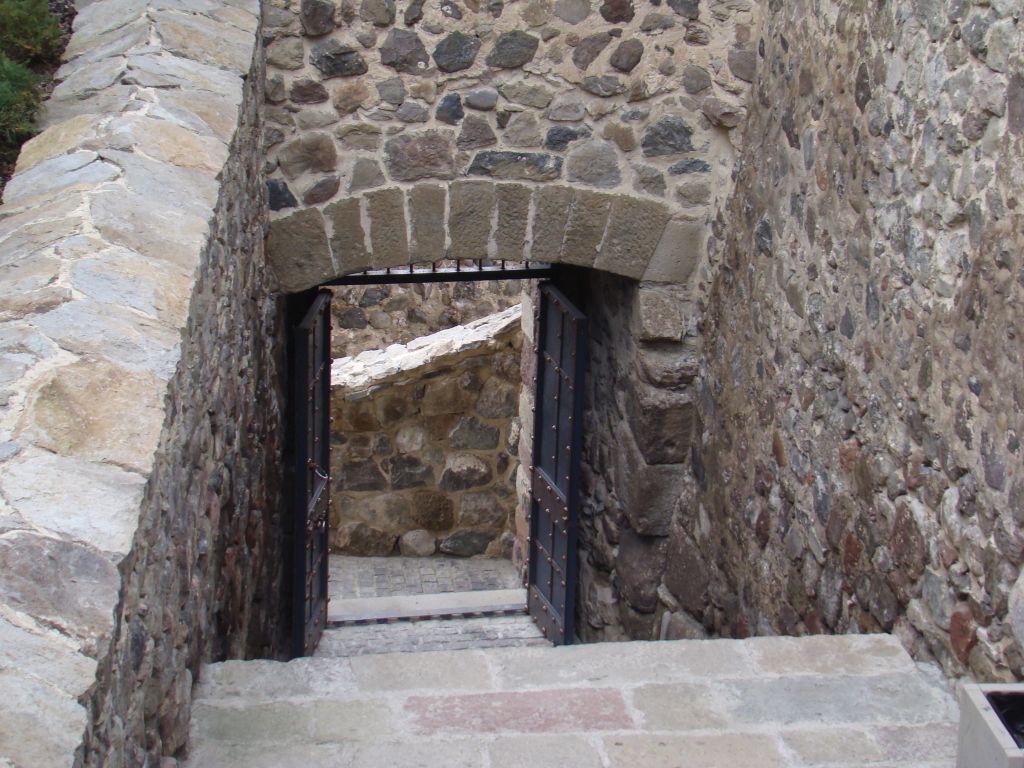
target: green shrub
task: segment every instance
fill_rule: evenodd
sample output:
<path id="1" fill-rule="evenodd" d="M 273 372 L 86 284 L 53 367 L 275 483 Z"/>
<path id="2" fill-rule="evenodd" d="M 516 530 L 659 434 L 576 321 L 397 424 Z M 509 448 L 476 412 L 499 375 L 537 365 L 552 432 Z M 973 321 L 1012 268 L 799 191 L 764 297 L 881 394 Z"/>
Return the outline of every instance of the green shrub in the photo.
<path id="1" fill-rule="evenodd" d="M 47 0 L 0 0 L 0 51 L 13 61 L 32 64 L 45 63 L 53 60 L 59 55 L 61 43 L 61 30 L 55 17 L 50 15 Z"/>
<path id="2" fill-rule="evenodd" d="M 0 156 L 9 156 L 17 151 L 19 143 L 29 137 L 33 131 L 32 120 L 40 104 L 40 95 L 36 76 L 23 65 L 12 61 L 0 52 Z"/>

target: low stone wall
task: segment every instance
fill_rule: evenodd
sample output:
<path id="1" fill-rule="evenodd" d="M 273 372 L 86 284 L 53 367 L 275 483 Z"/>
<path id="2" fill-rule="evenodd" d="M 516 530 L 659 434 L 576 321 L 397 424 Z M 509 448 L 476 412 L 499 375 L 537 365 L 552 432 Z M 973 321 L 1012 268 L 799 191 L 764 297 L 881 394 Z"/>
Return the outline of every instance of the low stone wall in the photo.
<path id="1" fill-rule="evenodd" d="M 332 351 L 334 357 L 355 356 L 362 352 L 397 344 L 404 344 L 445 329 L 469 323 L 519 303 L 522 286 L 519 281 L 479 281 L 473 282 L 405 284 L 336 287 L 332 289 Z"/>
<path id="2" fill-rule="evenodd" d="M 400 551 L 404 555 L 426 556 L 432 554 L 509 556 L 512 546 L 511 521 L 515 506 L 514 483 L 520 426 L 516 415 L 520 388 L 520 309 L 518 305 L 496 314 L 416 341 L 335 361 L 332 372 L 332 549 L 348 554 L 385 555 Z"/>
<path id="3" fill-rule="evenodd" d="M 266 292 L 262 257 L 264 193 L 261 164 L 259 6 L 251 1 L 180 6 L 134 0 L 106 0 L 82 6 L 39 135 L 24 146 L 0 212 L 0 763 L 38 767 L 78 765 L 153 766 L 185 749 L 192 679 L 202 660 L 275 652 L 277 616 L 280 400 L 277 304 Z"/>

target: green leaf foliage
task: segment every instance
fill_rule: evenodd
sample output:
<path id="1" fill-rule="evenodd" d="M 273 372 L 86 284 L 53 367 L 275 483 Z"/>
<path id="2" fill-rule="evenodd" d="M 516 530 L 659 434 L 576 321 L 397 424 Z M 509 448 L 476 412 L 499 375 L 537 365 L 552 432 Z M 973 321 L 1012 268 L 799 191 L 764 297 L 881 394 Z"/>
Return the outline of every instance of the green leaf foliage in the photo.
<path id="1" fill-rule="evenodd" d="M 13 61 L 28 64 L 36 64 L 48 62 L 56 58 L 61 48 L 61 30 L 55 17 L 50 14 L 47 0 L 0 0 L 0 51 Z"/>
<path id="2" fill-rule="evenodd" d="M 40 104 L 40 96 L 36 76 L 22 64 L 12 61 L 4 55 L 0 53 L 0 155 L 7 156 L 17 152 L 19 144 L 30 136 L 33 131 L 32 120 Z"/>

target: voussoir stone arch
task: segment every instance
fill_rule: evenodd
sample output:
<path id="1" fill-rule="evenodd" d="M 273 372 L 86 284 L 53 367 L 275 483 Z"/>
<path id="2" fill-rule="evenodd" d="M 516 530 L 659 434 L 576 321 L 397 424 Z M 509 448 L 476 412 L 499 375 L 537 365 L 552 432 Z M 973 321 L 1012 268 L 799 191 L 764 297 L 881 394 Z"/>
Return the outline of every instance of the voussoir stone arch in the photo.
<path id="1" fill-rule="evenodd" d="M 273 221 L 268 234 L 268 259 L 281 292 L 299 292 L 342 276 L 371 269 L 393 268 L 445 259 L 484 259 L 571 265 L 591 268 L 638 280 L 678 284 L 686 283 L 705 248 L 705 223 L 674 218 L 672 209 L 662 202 L 621 193 L 607 193 L 565 184 L 543 185 L 470 179 L 447 182 L 426 181 L 410 187 L 387 186 L 338 200 L 323 207 L 303 208 Z"/>

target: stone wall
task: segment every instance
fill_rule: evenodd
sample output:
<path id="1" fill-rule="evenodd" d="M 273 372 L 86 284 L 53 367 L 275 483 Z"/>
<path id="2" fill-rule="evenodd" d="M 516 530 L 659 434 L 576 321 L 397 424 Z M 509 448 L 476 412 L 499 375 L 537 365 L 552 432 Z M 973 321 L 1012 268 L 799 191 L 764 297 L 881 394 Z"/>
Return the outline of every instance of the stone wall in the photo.
<path id="1" fill-rule="evenodd" d="M 520 303 L 521 285 L 520 281 L 479 281 L 473 282 L 405 284 L 336 287 L 332 289 L 332 349 L 334 357 L 354 356 L 365 351 L 383 348 L 392 344 L 403 344 L 448 328 L 466 324 Z"/>
<path id="2" fill-rule="evenodd" d="M 267 106 L 272 221 L 269 256 L 283 288 L 297 291 L 339 274 L 451 257 L 565 262 L 650 280 L 683 282 L 704 250 L 709 212 L 728 195 L 739 124 L 756 59 L 751 34 L 759 21 L 755 6 L 746 0 L 678 1 L 663 7 L 641 7 L 628 0 L 600 3 L 587 0 L 428 4 L 415 0 L 397 6 L 394 0 L 306 0 L 300 4 L 277 0 L 264 9 L 269 36 Z"/>
<path id="3" fill-rule="evenodd" d="M 518 305 L 503 312 L 417 340 L 407 346 L 395 346 L 335 361 L 332 372 L 332 549 L 346 554 L 427 556 L 432 554 L 509 556 L 512 544 L 510 529 L 515 503 L 514 484 L 519 425 L 516 413 L 520 389 L 519 364 L 521 342 Z"/>
<path id="4" fill-rule="evenodd" d="M 278 618 L 280 418 L 278 308 L 266 291 L 262 255 L 265 195 L 261 172 L 259 7 L 250 1 L 188 7 L 135 0 L 106 0 L 81 7 L 52 98 L 46 105 L 42 133 L 24 146 L 0 214 L 0 763 L 23 766 L 154 765 L 185 748 L 192 677 L 202 660 L 274 653 Z"/>
<path id="5" fill-rule="evenodd" d="M 948 674 L 1003 680 L 1024 674 L 1018 576 L 1024 556 L 1024 479 L 1020 440 L 1024 424 L 1021 340 L 1024 333 L 1021 189 L 1024 178 L 1024 79 L 1019 2 L 797 2 L 771 4 L 759 48 L 761 62 L 733 202 L 716 218 L 711 249 L 716 278 L 702 327 L 707 355 L 699 392 L 704 438 L 694 466 L 702 493 L 687 522 L 694 569 L 708 593 L 690 614 L 720 634 L 893 631 L 917 658 L 936 658 Z"/>

